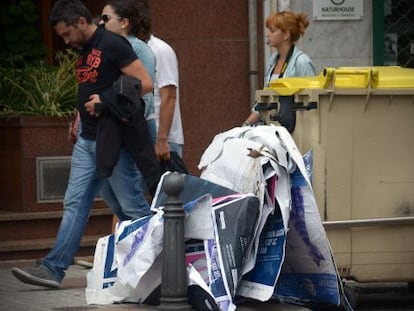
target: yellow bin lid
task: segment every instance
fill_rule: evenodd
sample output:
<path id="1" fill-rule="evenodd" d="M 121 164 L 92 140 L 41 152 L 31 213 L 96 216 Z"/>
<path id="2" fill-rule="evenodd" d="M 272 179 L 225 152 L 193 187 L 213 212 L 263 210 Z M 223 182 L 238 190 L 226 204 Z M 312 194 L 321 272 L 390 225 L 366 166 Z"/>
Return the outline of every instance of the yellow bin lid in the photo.
<path id="1" fill-rule="evenodd" d="M 269 87 L 263 88 L 266 90 L 272 90 L 276 91 L 280 95 L 285 96 L 292 95 L 304 89 L 323 89 L 327 88 L 331 79 L 333 72 L 332 68 L 326 68 L 317 75 L 318 76 L 300 77 L 296 77 L 282 78 L 274 80 L 269 83 Z"/>
<path id="2" fill-rule="evenodd" d="M 358 89 L 371 87 L 380 89 L 399 88 L 414 88 L 414 69 L 410 68 L 404 68 L 397 66 L 375 66 L 373 67 L 348 67 L 326 68 L 318 75 L 314 77 L 295 77 L 278 79 L 271 81 L 269 86 L 264 90 L 273 90 L 283 96 L 292 95 L 304 89 L 309 89 L 344 88 L 349 89 L 358 88 Z"/>
<path id="3" fill-rule="evenodd" d="M 414 88 L 414 68 L 404 68 L 397 66 L 383 66 L 381 67 L 373 67 L 372 72 L 372 88 Z"/>

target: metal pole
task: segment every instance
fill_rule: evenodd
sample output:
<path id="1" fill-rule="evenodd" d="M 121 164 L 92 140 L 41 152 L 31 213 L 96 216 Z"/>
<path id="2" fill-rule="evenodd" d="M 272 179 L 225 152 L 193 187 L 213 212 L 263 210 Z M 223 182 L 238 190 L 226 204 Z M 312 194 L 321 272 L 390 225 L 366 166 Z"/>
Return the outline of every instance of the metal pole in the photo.
<path id="1" fill-rule="evenodd" d="M 187 276 L 185 258 L 184 227 L 184 221 L 185 213 L 179 196 L 183 189 L 184 185 L 184 180 L 181 174 L 174 172 L 165 177 L 163 188 L 167 196 L 164 209 L 164 227 L 163 250 L 163 261 L 160 304 L 156 310 L 163 311 L 175 310 L 186 311 L 191 311 L 192 308 L 188 301 L 187 288 Z"/>
<path id="2" fill-rule="evenodd" d="M 255 92 L 258 87 L 258 71 L 257 48 L 258 48 L 257 43 L 257 0 L 248 0 L 248 17 L 249 39 L 249 71 L 250 105 L 252 109 L 255 103 Z"/>

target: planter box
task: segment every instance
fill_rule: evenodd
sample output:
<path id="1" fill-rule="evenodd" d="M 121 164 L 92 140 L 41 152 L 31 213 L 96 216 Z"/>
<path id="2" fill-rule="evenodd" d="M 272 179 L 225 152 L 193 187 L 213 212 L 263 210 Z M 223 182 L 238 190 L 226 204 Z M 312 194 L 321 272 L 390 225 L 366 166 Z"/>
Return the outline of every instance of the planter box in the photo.
<path id="1" fill-rule="evenodd" d="M 40 258 L 45 256 L 54 243 L 56 234 L 60 221 L 63 207 L 62 198 L 52 198 L 57 193 L 63 194 L 66 188 L 73 144 L 67 139 L 69 118 L 33 117 L 0 118 L 0 228 L 0 261 L 5 260 Z M 79 251 L 77 255 L 93 255 L 94 247 L 99 236 L 111 234 L 112 222 L 112 213 L 102 200 L 95 201 Z M 46 183 L 44 188 L 39 188 L 39 180 Z"/>
<path id="2" fill-rule="evenodd" d="M 0 118 L 0 205 L 0 211 L 27 212 L 62 210 L 62 203 L 56 200 L 46 203 L 38 203 L 36 164 L 38 158 L 43 157 L 70 157 L 72 152 L 73 144 L 67 139 L 69 118 L 57 118 L 38 116 L 25 117 Z M 67 183 L 67 180 L 58 180 L 57 182 Z M 102 205 L 104 202 L 96 202 Z"/>

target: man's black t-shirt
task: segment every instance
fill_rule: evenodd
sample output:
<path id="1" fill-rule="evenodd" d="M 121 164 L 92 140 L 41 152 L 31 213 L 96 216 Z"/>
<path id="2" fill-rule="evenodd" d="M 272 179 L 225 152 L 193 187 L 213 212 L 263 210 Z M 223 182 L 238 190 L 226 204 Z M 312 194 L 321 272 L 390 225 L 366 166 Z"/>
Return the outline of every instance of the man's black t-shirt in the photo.
<path id="1" fill-rule="evenodd" d="M 89 41 L 83 48 L 78 59 L 76 71 L 77 80 L 79 84 L 78 93 L 78 109 L 80 113 L 82 126 L 81 136 L 86 139 L 96 140 L 97 118 L 89 115 L 84 106 L 91 94 L 99 94 L 113 85 L 114 82 L 120 77 L 122 68 L 137 59 L 136 55 L 128 41 L 124 38 L 99 26 Z"/>

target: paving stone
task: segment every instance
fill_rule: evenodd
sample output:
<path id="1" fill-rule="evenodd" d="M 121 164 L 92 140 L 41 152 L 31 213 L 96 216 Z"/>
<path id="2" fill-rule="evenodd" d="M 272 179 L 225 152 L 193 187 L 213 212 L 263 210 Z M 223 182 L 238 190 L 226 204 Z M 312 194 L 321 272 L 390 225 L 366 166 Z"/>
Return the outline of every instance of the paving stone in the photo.
<path id="1" fill-rule="evenodd" d="M 77 265 L 71 266 L 67 271 L 65 278 L 60 289 L 46 289 L 35 286 L 23 284 L 13 276 L 10 270 L 13 266 L 23 267 L 34 264 L 34 260 L 28 261 L 22 260 L 20 261 L 0 262 L 0 310 L 27 311 L 40 311 L 51 310 L 58 311 L 109 310 L 141 310 L 152 311 L 158 309 L 153 306 L 126 303 L 103 306 L 91 305 L 87 305 L 85 298 L 86 275 L 89 270 Z M 237 308 L 237 311 L 254 311 L 258 310 L 263 311 L 304 311 L 310 309 L 289 305 L 283 305 L 275 303 L 270 303 L 248 302 Z"/>

